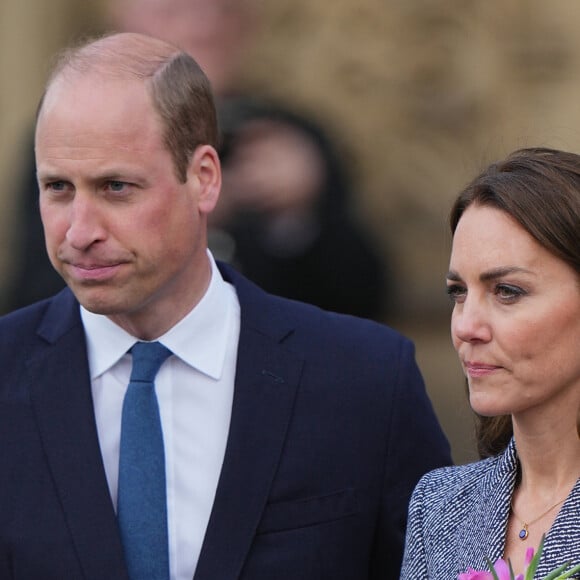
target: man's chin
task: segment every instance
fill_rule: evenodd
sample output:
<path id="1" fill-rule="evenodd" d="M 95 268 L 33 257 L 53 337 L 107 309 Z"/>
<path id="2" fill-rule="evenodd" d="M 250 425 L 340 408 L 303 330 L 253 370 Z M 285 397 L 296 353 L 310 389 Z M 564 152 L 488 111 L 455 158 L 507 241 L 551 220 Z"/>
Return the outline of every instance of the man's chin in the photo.
<path id="1" fill-rule="evenodd" d="M 120 303 L 118 296 L 112 297 L 109 292 L 97 288 L 89 289 L 86 288 L 78 289 L 70 287 L 77 300 L 83 308 L 92 313 L 107 316 L 122 313 L 126 311 L 126 306 Z"/>

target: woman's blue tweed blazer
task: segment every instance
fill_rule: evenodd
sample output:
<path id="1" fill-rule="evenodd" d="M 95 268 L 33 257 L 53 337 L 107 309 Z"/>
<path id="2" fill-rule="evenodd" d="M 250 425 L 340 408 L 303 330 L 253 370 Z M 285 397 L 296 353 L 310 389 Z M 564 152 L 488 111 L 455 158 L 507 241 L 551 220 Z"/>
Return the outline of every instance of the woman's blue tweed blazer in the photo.
<path id="1" fill-rule="evenodd" d="M 460 572 L 465 572 L 470 567 L 480 570 L 487 569 L 486 556 L 494 561 L 503 556 L 507 523 L 510 511 L 510 502 L 516 479 L 518 462 L 515 444 L 513 438 L 506 451 L 498 456 L 467 465 L 437 469 L 425 475 L 417 484 L 410 503 L 405 553 L 400 580 L 455 580 Z M 569 560 L 574 564 L 580 563 L 580 478 L 560 511 L 546 537 L 543 555 L 535 577 L 540 580 L 550 571 Z"/>

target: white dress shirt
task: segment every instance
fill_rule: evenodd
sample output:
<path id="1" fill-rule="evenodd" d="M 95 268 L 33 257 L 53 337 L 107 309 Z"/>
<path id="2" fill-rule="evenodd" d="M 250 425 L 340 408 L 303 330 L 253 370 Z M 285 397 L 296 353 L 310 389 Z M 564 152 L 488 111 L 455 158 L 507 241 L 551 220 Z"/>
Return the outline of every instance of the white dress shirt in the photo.
<path id="1" fill-rule="evenodd" d="M 217 485 L 223 462 L 230 423 L 240 325 L 240 307 L 234 288 L 223 280 L 212 257 L 208 252 L 212 267 L 211 282 L 204 296 L 192 311 L 158 340 L 174 353 L 162 366 L 155 380 L 164 437 L 166 469 L 170 569 L 172 580 L 191 580 L 194 574 L 215 496 Z M 81 314 L 86 334 L 95 414 L 99 440 L 112 501 L 116 510 L 120 435 L 123 398 L 129 382 L 132 361 L 127 352 L 137 340 L 105 316 L 93 314 L 81 307 Z"/>

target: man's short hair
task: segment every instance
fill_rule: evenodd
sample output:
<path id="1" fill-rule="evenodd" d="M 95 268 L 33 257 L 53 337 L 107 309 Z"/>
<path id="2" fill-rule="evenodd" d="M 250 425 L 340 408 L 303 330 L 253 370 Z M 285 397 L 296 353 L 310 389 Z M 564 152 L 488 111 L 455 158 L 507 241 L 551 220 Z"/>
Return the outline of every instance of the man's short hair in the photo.
<path id="1" fill-rule="evenodd" d="M 194 151 L 199 145 L 208 144 L 217 149 L 219 136 L 215 104 L 208 78 L 194 59 L 188 54 L 167 42 L 140 34 L 130 33 L 117 33 L 103 36 L 66 49 L 59 54 L 48 79 L 43 96 L 39 104 L 37 116 L 41 113 L 45 97 L 53 84 L 60 79 L 76 75 L 93 74 L 116 78 L 134 78 L 143 81 L 162 123 L 164 142 L 173 158 L 179 180 L 184 183 L 187 178 L 187 168 Z"/>

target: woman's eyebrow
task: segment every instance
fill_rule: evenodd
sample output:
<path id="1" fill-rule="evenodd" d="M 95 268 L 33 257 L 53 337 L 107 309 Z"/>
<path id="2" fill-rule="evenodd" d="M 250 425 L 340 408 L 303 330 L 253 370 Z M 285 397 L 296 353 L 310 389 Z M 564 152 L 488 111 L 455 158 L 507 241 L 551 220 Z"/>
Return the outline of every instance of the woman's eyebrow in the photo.
<path id="1" fill-rule="evenodd" d="M 492 269 L 482 273 L 479 277 L 480 281 L 486 282 L 500 278 L 510 274 L 519 273 L 532 274 L 531 271 L 521 267 L 513 266 L 506 266 Z M 462 281 L 461 277 L 455 270 L 450 270 L 447 274 L 446 278 L 451 281 Z"/>

